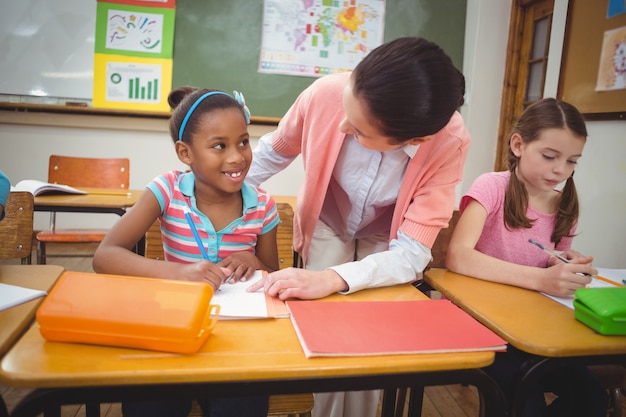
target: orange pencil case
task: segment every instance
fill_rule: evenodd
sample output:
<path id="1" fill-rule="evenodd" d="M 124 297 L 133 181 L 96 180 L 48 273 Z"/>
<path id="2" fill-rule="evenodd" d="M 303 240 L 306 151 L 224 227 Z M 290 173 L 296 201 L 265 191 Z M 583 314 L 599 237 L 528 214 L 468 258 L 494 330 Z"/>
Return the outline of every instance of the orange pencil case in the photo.
<path id="1" fill-rule="evenodd" d="M 137 348 L 178 353 L 196 353 L 208 337 L 217 322 L 219 306 L 210 304 L 213 293 L 212 287 L 206 283 L 77 272 L 64 272 L 41 304 L 36 314 L 41 334 L 46 340 L 54 342 L 71 342 Z"/>

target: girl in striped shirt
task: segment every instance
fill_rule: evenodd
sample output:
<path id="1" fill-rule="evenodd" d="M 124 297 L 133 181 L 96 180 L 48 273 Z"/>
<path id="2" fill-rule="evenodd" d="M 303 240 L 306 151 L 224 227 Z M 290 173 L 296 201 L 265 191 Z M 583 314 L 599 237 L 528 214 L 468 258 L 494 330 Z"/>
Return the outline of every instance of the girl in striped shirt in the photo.
<path id="1" fill-rule="evenodd" d="M 247 126 L 250 116 L 242 96 L 236 91 L 234 97 L 220 91 L 183 87 L 172 91 L 167 99 L 174 110 L 169 126 L 179 160 L 190 167 L 189 171 L 172 170 L 156 177 L 149 185 L 134 207 L 119 220 L 100 245 L 94 256 L 93 267 L 96 272 L 103 273 L 208 282 L 215 290 L 227 280 L 246 280 L 258 269 L 273 271 L 278 269 L 276 230 L 279 219 L 274 200 L 265 191 L 244 182 L 252 157 Z M 267 396 L 238 398 L 219 398 L 199 402 L 213 417 L 234 415 L 267 416 Z M 122 408 L 125 417 L 143 416 L 186 417 L 191 409 L 191 402 L 162 400 L 158 402 L 124 402 Z M 165 262 L 146 258 L 134 253 L 132 249 L 156 219 L 160 219 Z"/>

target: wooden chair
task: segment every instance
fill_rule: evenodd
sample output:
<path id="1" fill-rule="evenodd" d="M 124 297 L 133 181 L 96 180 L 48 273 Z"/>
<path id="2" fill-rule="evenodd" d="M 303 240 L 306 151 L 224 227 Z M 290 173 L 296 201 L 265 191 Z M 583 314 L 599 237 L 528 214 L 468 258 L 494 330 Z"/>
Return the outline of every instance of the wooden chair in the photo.
<path id="1" fill-rule="evenodd" d="M 447 255 L 448 247 L 451 237 L 460 217 L 459 211 L 455 210 L 449 222 L 448 227 L 440 231 L 432 247 L 431 252 L 433 260 L 428 264 L 427 269 L 434 268 L 445 268 L 445 260 Z"/>
<path id="2" fill-rule="evenodd" d="M 129 158 L 86 158 L 55 155 L 51 155 L 49 160 L 48 175 L 48 182 L 68 185 L 74 187 L 121 189 L 127 190 L 129 186 Z M 46 245 L 50 243 L 70 244 L 100 243 L 109 229 L 56 229 L 56 213 L 51 211 L 50 220 L 50 229 L 36 233 L 37 247 L 37 264 L 46 264 Z M 93 253 L 61 253 L 53 256 L 68 257 L 90 257 Z"/>
<path id="3" fill-rule="evenodd" d="M 313 394 L 309 393 L 303 394 L 277 395 L 271 395 L 269 399 L 269 409 L 268 416 L 310 417 L 314 402 Z M 280 221 L 277 231 L 277 241 L 278 247 L 279 265 L 281 269 L 287 267 L 292 266 L 294 261 L 294 254 L 292 242 L 293 218 L 294 213 L 292 207 L 286 203 L 277 203 L 277 209 L 279 213 Z M 160 221 L 156 220 L 146 234 L 145 245 L 145 256 L 152 259 L 164 259 L 160 228 Z M 202 416 L 202 411 L 195 401 L 192 410 L 188 417 L 198 417 Z"/>
<path id="4" fill-rule="evenodd" d="M 20 259 L 22 264 L 31 264 L 31 259 L 33 235 L 34 203 L 33 195 L 29 192 L 15 192 L 10 192 L 5 209 L 5 218 L 0 221 L 0 259 Z"/>
<path id="5" fill-rule="evenodd" d="M 295 256 L 293 246 L 293 222 L 294 210 L 289 203 L 276 203 L 280 219 L 280 222 L 277 228 L 277 241 L 279 261 L 279 265 L 280 269 L 294 266 Z"/>

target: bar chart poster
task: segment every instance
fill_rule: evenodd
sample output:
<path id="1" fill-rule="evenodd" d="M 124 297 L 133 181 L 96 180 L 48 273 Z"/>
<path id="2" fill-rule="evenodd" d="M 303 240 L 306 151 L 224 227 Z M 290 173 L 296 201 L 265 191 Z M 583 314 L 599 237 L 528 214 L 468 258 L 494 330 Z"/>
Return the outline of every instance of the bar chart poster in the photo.
<path id="1" fill-rule="evenodd" d="M 134 110 L 170 111 L 167 99 L 172 83 L 172 59 L 145 59 L 132 57 L 103 54 L 96 54 L 94 62 L 94 92 L 93 103 L 94 107 L 103 107 Z"/>
<path id="2" fill-rule="evenodd" d="M 93 106 L 98 107 L 146 111 L 170 111 L 166 97 L 172 89 L 173 44 L 175 14 L 175 1 L 122 0 L 98 1 L 96 15 L 96 34 L 94 64 L 94 83 Z"/>

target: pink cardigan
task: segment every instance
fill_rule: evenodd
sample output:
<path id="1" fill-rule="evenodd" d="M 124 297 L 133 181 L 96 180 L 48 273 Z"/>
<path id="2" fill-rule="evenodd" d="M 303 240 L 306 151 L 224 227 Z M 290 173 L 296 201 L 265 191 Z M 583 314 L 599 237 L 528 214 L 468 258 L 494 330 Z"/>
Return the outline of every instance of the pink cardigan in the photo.
<path id="1" fill-rule="evenodd" d="M 338 127 L 344 116 L 342 101 L 342 90 L 349 81 L 350 73 L 341 73 L 320 78 L 302 93 L 282 119 L 272 137 L 272 146 L 276 152 L 288 156 L 302 155 L 305 173 L 304 183 L 299 193 L 294 222 L 294 248 L 306 259 L 313 232 L 321 211 L 328 185 L 345 136 Z M 428 142 L 421 144 L 416 154 L 409 163 L 399 193 L 391 224 L 390 240 L 396 238 L 398 230 L 431 248 L 441 228 L 447 227 L 455 206 L 455 187 L 462 177 L 464 163 L 470 142 L 470 137 L 459 113 L 455 112 L 449 123 Z"/>

